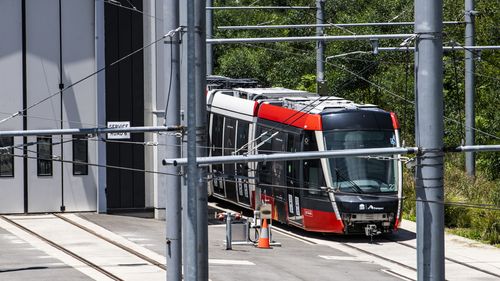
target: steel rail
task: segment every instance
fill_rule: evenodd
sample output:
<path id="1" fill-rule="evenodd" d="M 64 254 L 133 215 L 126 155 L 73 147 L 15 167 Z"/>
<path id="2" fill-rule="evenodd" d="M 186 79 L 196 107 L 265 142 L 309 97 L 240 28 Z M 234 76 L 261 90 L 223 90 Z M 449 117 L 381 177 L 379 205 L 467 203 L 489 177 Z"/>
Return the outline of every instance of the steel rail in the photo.
<path id="1" fill-rule="evenodd" d="M 122 281 L 124 280 L 108 271 L 86 259 L 69 250 L 54 242 L 25 227 L 6 217 L 2 215 L 1 218 L 7 222 L 28 233 L 36 237 L 45 242 L 51 246 L 55 248 L 76 259 L 112 279 L 118 281 Z"/>
<path id="2" fill-rule="evenodd" d="M 465 262 L 460 261 L 452 258 L 445 257 L 445 259 L 449 261 L 469 268 L 495 277 L 500 278 L 500 275 L 493 272 L 488 271 L 469 264 Z M 398 241 L 394 239 L 389 238 L 385 237 L 387 238 L 381 238 L 386 240 L 392 242 L 394 242 L 403 246 L 416 250 L 416 247 L 406 243 Z"/>

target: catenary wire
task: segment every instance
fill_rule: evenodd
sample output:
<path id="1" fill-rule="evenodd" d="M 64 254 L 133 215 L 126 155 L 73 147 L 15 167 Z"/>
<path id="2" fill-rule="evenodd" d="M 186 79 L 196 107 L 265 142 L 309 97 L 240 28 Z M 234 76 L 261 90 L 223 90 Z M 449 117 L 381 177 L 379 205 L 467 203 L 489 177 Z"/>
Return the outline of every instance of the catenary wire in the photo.
<path id="1" fill-rule="evenodd" d="M 179 176 L 183 176 L 183 174 L 177 174 L 155 171 L 133 168 L 119 166 L 98 164 L 86 162 L 78 161 L 65 160 L 59 159 L 60 157 L 56 155 L 52 155 L 53 158 L 44 158 L 32 156 L 29 156 L 25 154 L 19 154 L 3 153 L 2 155 L 12 156 L 17 157 L 30 159 L 41 160 L 53 161 L 57 162 L 73 164 L 85 165 L 103 168 L 107 168 L 127 171 L 138 172 L 163 175 Z"/>
<path id="2" fill-rule="evenodd" d="M 104 2 L 111 5 L 124 9 L 129 10 L 134 12 L 139 13 L 145 16 L 153 18 L 156 20 L 161 21 L 163 21 L 163 18 L 156 17 L 156 16 L 145 13 L 144 12 L 139 10 L 128 1 L 132 7 L 123 6 L 122 3 L 117 0 L 105 0 Z"/>

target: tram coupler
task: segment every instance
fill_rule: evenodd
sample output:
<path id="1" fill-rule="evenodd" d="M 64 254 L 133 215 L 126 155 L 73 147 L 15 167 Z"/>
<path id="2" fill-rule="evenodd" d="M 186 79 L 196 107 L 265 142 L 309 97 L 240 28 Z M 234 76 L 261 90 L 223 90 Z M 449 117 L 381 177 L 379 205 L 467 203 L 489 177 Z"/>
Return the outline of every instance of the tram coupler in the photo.
<path id="1" fill-rule="evenodd" d="M 370 237 L 370 243 L 373 243 L 373 236 L 378 235 L 380 235 L 382 233 L 377 227 L 377 225 L 373 224 L 367 224 L 365 228 L 365 234 Z"/>

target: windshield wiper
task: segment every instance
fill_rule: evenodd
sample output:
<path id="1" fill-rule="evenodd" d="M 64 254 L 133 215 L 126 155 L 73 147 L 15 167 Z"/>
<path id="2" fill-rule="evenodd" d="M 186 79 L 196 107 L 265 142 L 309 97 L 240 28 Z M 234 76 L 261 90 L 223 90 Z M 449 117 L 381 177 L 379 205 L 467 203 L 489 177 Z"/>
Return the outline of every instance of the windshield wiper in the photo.
<path id="1" fill-rule="evenodd" d="M 357 193 L 364 193 L 362 189 L 355 183 L 351 180 L 342 175 L 338 169 L 338 168 L 334 167 L 336 168 L 334 168 L 336 172 L 336 176 L 344 181 L 346 181 L 350 183 L 352 185 L 348 186 L 354 191 Z"/>

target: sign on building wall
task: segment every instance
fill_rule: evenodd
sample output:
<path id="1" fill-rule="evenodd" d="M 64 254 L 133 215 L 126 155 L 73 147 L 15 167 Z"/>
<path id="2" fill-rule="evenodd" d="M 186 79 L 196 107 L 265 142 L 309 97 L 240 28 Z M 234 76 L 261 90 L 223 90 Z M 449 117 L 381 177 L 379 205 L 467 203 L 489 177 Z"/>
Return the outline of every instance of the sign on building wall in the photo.
<path id="1" fill-rule="evenodd" d="M 107 127 L 110 128 L 129 128 L 130 126 L 130 121 L 110 121 L 112 122 L 107 122 Z M 107 135 L 107 139 L 130 139 L 130 133 L 128 132 L 124 132 L 122 133 L 108 133 Z"/>

